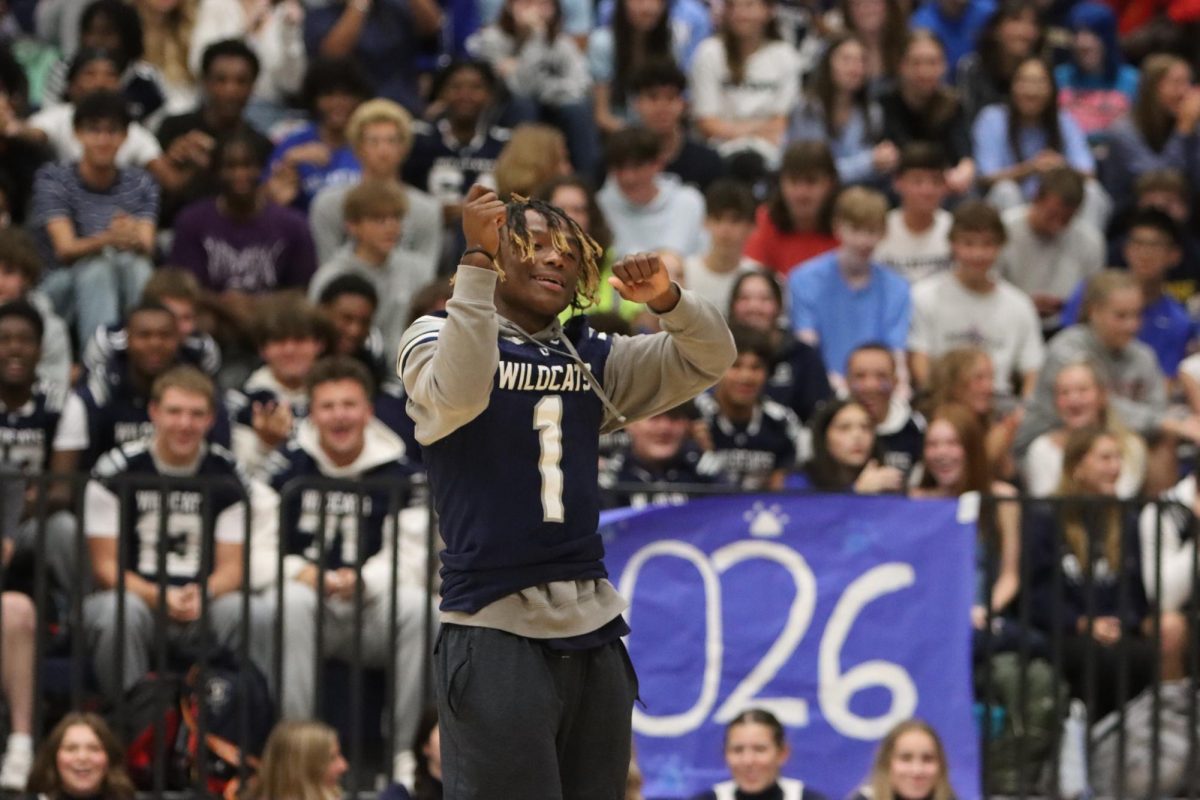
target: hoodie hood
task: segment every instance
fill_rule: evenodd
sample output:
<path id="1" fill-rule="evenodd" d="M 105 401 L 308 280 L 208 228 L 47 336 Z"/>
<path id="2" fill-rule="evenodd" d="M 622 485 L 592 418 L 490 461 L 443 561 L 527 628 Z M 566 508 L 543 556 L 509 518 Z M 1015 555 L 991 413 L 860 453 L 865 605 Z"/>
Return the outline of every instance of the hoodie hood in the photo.
<path id="1" fill-rule="evenodd" d="M 264 365 L 251 373 L 244 384 L 243 391 L 247 395 L 257 392 L 266 391 L 271 393 L 282 402 L 287 402 L 291 408 L 306 408 L 308 403 L 307 395 L 304 389 L 292 390 L 285 387 L 272 375 L 269 368 Z"/>
<path id="2" fill-rule="evenodd" d="M 407 453 L 402 439 L 376 418 L 372 417 L 366 426 L 364 448 L 354 462 L 345 466 L 338 466 L 332 463 L 320 446 L 316 426 L 308 419 L 303 420 L 297 428 L 296 443 L 316 461 L 324 475 L 333 478 L 355 478 L 372 469 L 404 458 Z"/>
<path id="3" fill-rule="evenodd" d="M 1112 9 L 1102 3 L 1089 1 L 1080 3 L 1072 8 L 1068 19 L 1070 29 L 1074 32 L 1087 31 L 1097 36 L 1104 45 L 1104 78 L 1110 82 L 1115 81 L 1122 63 L 1120 46 L 1118 40 L 1117 19 Z"/>
<path id="4" fill-rule="evenodd" d="M 499 325 L 499 336 L 520 342 L 532 342 L 570 359 L 580 366 L 588 374 L 592 373 L 589 367 L 581 358 L 565 333 L 559 320 L 554 318 L 548 326 L 532 335 L 497 313 L 496 317 Z M 618 421 L 625 422 L 626 418 L 615 405 L 601 386 L 599 380 L 589 380 L 588 384 L 605 407 Z"/>

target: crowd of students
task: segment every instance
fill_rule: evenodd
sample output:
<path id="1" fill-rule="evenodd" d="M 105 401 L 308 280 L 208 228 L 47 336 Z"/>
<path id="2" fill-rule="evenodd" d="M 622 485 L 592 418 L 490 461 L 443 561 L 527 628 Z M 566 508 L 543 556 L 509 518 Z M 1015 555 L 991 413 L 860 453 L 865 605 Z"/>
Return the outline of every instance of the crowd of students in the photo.
<path id="1" fill-rule="evenodd" d="M 289 656 L 278 700 L 286 717 L 312 715 L 315 639 L 303 620 L 318 612 L 348 619 L 361 565 L 368 660 L 385 663 L 387 607 L 399 609 L 396 741 L 411 741 L 419 713 L 414 661 L 424 655 L 424 521 L 396 510 L 421 501 L 420 451 L 393 366 L 404 329 L 445 304 L 460 252 L 462 203 L 475 183 L 558 205 L 601 245 L 606 265 L 632 252 L 657 251 L 680 283 L 726 311 L 739 357 L 708 395 L 604 437 L 600 482 L 609 505 L 683 501 L 701 485 L 953 497 L 973 490 L 1001 497 L 1094 494 L 1129 500 L 1165 496 L 1188 510 L 1198 501 L 1185 465 L 1200 442 L 1200 355 L 1195 354 L 1200 241 L 1194 234 L 1194 188 L 1200 175 L 1200 89 L 1192 85 L 1191 19 L 1145 16 L 1126 3 L 964 0 L 780 0 L 604 0 L 257 2 L 253 0 L 41 0 L 0 5 L 0 460 L 11 469 L 89 475 L 87 482 L 42 482 L 6 505 L 5 559 L 20 558 L 43 531 L 49 573 L 60 588 L 88 592 L 84 626 L 101 691 L 116 698 L 147 669 L 154 608 L 165 602 L 173 641 L 193 636 L 202 593 L 218 640 L 231 647 L 242 633 L 238 590 L 251 586 L 253 625 L 271 625 L 280 597 L 293 613 L 282 638 Z M 1001 504 L 994 532 L 999 568 L 977 597 L 975 628 L 1011 612 L 1017 595 L 1062 586 L 1068 611 L 1033 623 L 1078 641 L 1063 666 L 1078 692 L 1083 658 L 1132 657 L 1131 686 L 1182 676 L 1194 541 L 1186 512 L 1157 525 L 1132 513 L 1091 514 L 1067 504 L 1060 513 Z M 0 787 L 22 786 L 32 764 L 32 708 L 19 700 L 32 684 L 36 612 L 23 594 L 6 590 L 2 618 L 11 732 L 0 769 Z M 123 474 L 237 480 L 237 493 L 173 487 L 167 594 L 158 594 L 156 501 L 120 502 Z M 602 282 L 590 325 L 615 336 L 654 330 L 656 318 Z M 288 493 L 295 479 L 357 479 L 393 490 Z M 118 642 L 109 617 L 120 583 L 131 635 Z M 216 542 L 204 558 L 195 508 L 203 494 Z M 251 656 L 271 676 L 267 635 L 253 637 Z M 401 586 L 390 589 L 391 548 L 403 548 Z M 90 563 L 78 564 L 77 530 L 88 538 Z M 275 591 L 278 552 L 284 552 L 283 591 Z M 241 516 L 252 516 L 256 537 L 245 542 Z"/>

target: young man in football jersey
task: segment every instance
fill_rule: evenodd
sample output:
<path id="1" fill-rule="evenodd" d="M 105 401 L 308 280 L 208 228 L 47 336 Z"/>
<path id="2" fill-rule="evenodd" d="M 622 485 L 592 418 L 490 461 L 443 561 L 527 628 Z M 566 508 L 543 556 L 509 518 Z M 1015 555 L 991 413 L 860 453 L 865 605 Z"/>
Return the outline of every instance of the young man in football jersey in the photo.
<path id="1" fill-rule="evenodd" d="M 258 326 L 259 354 L 264 364 L 247 377 L 240 390 L 226 392 L 225 401 L 231 420 L 232 449 L 240 466 L 250 475 L 258 477 L 266 458 L 292 435 L 295 422 L 307 416 L 308 406 L 307 378 L 318 358 L 326 351 L 333 336 L 327 317 L 302 298 L 282 298 L 271 304 Z"/>
<path id="2" fill-rule="evenodd" d="M 581 315 L 562 326 L 556 320 L 565 308 L 596 293 L 602 255 L 599 246 L 560 210 L 538 200 L 504 204 L 485 188 L 474 186 L 463 209 L 463 229 L 468 246 L 457 269 L 454 293 L 442 315 L 420 317 L 404 334 L 398 362 L 446 546 L 442 553 L 442 631 L 435 653 L 445 797 L 453 800 L 470 797 L 621 797 L 628 770 L 635 675 L 620 638 L 629 630 L 620 614 L 627 605 L 606 578 L 598 525 L 598 434 L 676 406 L 714 383 L 734 359 L 733 342 L 719 310 L 673 283 L 656 255 L 635 254 L 616 262 L 610 284 L 624 299 L 645 304 L 660 318 L 663 333 L 614 338 L 592 332 Z"/>
<path id="3" fill-rule="evenodd" d="M 345 660 L 353 651 L 356 581 L 362 579 L 361 653 L 364 665 L 387 668 L 390 661 L 391 568 L 397 537 L 398 512 L 410 504 L 413 469 L 406 461 L 403 441 L 372 415 L 373 381 L 363 364 L 348 356 L 330 356 L 318 362 L 308 377 L 308 418 L 298 424 L 295 437 L 268 459 L 269 484 L 281 497 L 284 564 L 284 669 L 280 703 L 284 718 L 311 719 L 315 712 L 316 615 L 319 607 L 324 615 L 322 653 Z M 425 641 L 424 540 L 418 548 L 401 546 L 399 584 L 395 588 L 397 618 L 393 740 L 401 750 L 411 745 L 422 708 L 422 669 L 429 644 Z M 274 608 L 278 596 L 272 588 L 266 596 Z M 345 480 L 346 485 L 331 489 L 329 479 Z M 324 526 L 323 551 L 317 537 Z"/>
<path id="4" fill-rule="evenodd" d="M 683 505 L 691 498 L 687 492 L 678 487 L 701 485 L 719 485 L 728 483 L 716 459 L 698 446 L 690 437 L 697 412 L 690 402 L 631 423 L 627 427 L 628 441 L 608 457 L 600 468 L 599 481 L 603 491 L 602 504 L 606 508 L 627 506 L 637 508 L 649 505 Z"/>
<path id="5" fill-rule="evenodd" d="M 151 649 L 155 638 L 156 610 L 163 606 L 168 622 L 165 634 L 171 644 L 236 648 L 242 632 L 243 551 L 247 509 L 239 470 L 229 450 L 205 441 L 215 419 L 215 390 L 212 381 L 195 367 L 181 365 L 160 375 L 154 382 L 148 410 L 152 427 L 151 438 L 122 444 L 100 457 L 85 491 L 84 522 L 97 592 L 84 601 L 84 626 L 100 689 L 110 699 L 117 699 L 151 668 Z M 119 638 L 117 581 L 124 572 L 124 632 Z M 168 483 L 162 491 L 129 482 L 131 477 L 163 477 Z M 160 555 L 160 506 L 166 503 L 166 551 Z M 270 668 L 270 652 L 261 652 L 255 659 L 260 669 Z M 207 594 L 207 625 L 201 623 L 202 592 Z M 160 563 L 165 570 L 166 591 L 159 591 Z M 252 648 L 265 651 L 268 643 L 251 641 Z M 193 484 L 177 481 L 184 477 L 204 479 Z"/>
<path id="6" fill-rule="evenodd" d="M 157 378 L 181 362 L 178 324 L 173 313 L 162 304 L 142 303 L 129 313 L 126 324 L 125 350 L 114 351 L 105 367 L 91 372 L 76 390 L 70 394 L 64 406 L 62 419 L 53 446 L 52 470 L 58 474 L 90 469 L 100 456 L 115 446 L 144 438 L 152 428 L 148 410 L 151 388 Z M 217 403 L 210 439 L 226 447 L 230 442 L 229 420 L 223 404 Z"/>
<path id="7" fill-rule="evenodd" d="M 802 425 L 793 411 L 763 396 L 774 351 L 766 334 L 747 328 L 735 328 L 733 332 L 737 355 L 735 362 L 725 373 L 712 392 L 700 395 L 696 401 L 702 423 L 701 445 L 713 455 L 721 471 L 735 483 L 748 491 L 778 490 L 784 487 L 787 473 L 795 467 L 801 443 Z"/>
<path id="8" fill-rule="evenodd" d="M 0 493 L 0 518 L 3 524 L 3 544 L 0 555 L 6 573 L 2 603 L 0 643 L 6 662 L 0 681 L 9 710 L 10 730 L 0 765 L 0 790 L 21 791 L 31 769 L 33 757 L 32 738 L 36 612 L 28 593 L 33 587 L 39 522 L 30 516 L 37 509 L 39 485 L 26 482 L 26 476 L 46 473 L 50 445 L 61 411 L 64 390 L 57 386 L 38 383 L 37 372 L 44 333 L 42 316 L 27 300 L 20 299 L 0 304 Z M 46 517 L 42 555 L 57 588 L 65 590 L 73 586 L 77 562 L 74 517 L 61 510 Z"/>

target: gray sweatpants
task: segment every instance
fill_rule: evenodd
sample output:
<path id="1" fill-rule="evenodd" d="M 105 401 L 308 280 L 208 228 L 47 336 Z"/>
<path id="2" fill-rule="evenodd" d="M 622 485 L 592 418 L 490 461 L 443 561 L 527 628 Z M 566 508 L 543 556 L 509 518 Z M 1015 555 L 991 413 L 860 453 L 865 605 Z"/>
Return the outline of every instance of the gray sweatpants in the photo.
<path id="1" fill-rule="evenodd" d="M 105 696 L 112 701 L 117 699 L 150 671 L 155 627 L 155 614 L 140 597 L 129 592 L 125 593 L 125 627 L 123 639 L 118 639 L 117 622 L 118 596 L 116 590 L 107 590 L 86 597 L 83 608 L 84 624 L 88 645 L 91 650 L 98 683 Z M 214 646 L 236 650 L 241 642 L 242 598 L 240 592 L 231 592 L 208 602 L 208 618 Z M 166 631 L 168 646 L 190 645 L 200 642 L 202 628 L 199 622 L 184 624 L 168 621 Z M 265 675 L 270 666 L 270 650 L 265 639 L 251 636 L 249 654 L 252 661 Z M 262 611 L 260 601 L 251 596 L 251 621 Z M 119 647 L 124 657 L 122 674 L 118 675 L 116 662 Z"/>
<path id="2" fill-rule="evenodd" d="M 46 518 L 43 551 L 47 573 L 61 591 L 72 593 L 78 591 L 86 593 L 90 589 L 92 577 L 90 565 L 86 565 L 80 570 L 77 527 L 75 516 L 67 511 L 56 511 Z M 36 554 L 38 525 L 37 519 L 27 519 L 15 524 L 12 537 L 17 550 Z M 88 554 L 86 548 L 84 552 L 85 560 Z"/>
<path id="3" fill-rule="evenodd" d="M 632 706 L 637 696 L 637 679 L 624 646 L 620 641 L 583 651 L 557 651 L 540 642 L 493 629 L 444 624 L 435 652 L 444 797 L 448 800 L 496 800 L 501 797 L 528 800 L 623 800 L 630 760 Z"/>
<path id="4" fill-rule="evenodd" d="M 424 591 L 410 587 L 399 587 L 396 591 L 397 621 L 396 665 L 391 725 L 396 751 L 408 750 L 415 736 L 423 705 L 422 690 L 422 670 L 428 650 L 425 634 L 425 617 L 428 600 Z M 284 586 L 283 685 L 279 693 L 282 716 L 288 719 L 312 719 L 315 715 L 316 618 L 319 599 L 314 588 L 289 580 Z M 391 603 L 384 597 L 364 602 L 362 613 L 361 647 L 362 663 L 369 667 L 386 668 L 390 662 L 388 626 Z M 322 654 L 349 661 L 353 655 L 354 603 L 335 599 L 325 599 Z M 277 589 L 264 592 L 263 599 L 271 610 L 265 617 L 274 625 Z M 254 636 L 273 639 L 273 629 Z"/>

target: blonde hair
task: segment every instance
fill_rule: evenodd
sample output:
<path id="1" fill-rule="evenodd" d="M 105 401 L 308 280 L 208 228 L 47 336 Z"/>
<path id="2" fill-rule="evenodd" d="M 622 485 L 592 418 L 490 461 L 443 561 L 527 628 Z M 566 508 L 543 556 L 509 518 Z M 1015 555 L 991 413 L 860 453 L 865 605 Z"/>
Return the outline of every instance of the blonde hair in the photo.
<path id="1" fill-rule="evenodd" d="M 970 371 L 982 358 L 991 358 L 986 351 L 976 347 L 963 347 L 948 351 L 934 361 L 931 368 L 929 384 L 929 395 L 922 409 L 928 417 L 939 407 L 962 402 L 961 393 Z"/>
<path id="2" fill-rule="evenodd" d="M 374 124 L 391 123 L 396 127 L 402 146 L 406 148 L 410 146 L 413 139 L 411 115 L 403 107 L 391 100 L 377 98 L 361 103 L 349 118 L 346 129 L 346 138 L 356 152 L 361 146 L 366 127 Z"/>
<path id="3" fill-rule="evenodd" d="M 199 369 L 190 365 L 181 365 L 170 369 L 156 378 L 152 384 L 151 393 L 151 402 L 160 403 L 167 390 L 173 388 L 205 397 L 208 402 L 210 411 L 215 410 L 215 387 L 213 381 Z"/>
<path id="4" fill-rule="evenodd" d="M 891 762 L 899 739 L 906 734 L 914 731 L 925 733 L 933 742 L 939 762 L 939 777 L 929 800 L 950 800 L 954 797 L 948 776 L 948 768 L 945 750 L 941 740 L 931 725 L 922 720 L 912 719 L 898 724 L 890 730 L 881 742 L 876 754 L 871 772 L 866 782 L 872 791 L 872 800 L 898 800 L 891 786 L 890 773 Z"/>
<path id="5" fill-rule="evenodd" d="M 855 228 L 877 230 L 881 231 L 885 229 L 889 205 L 885 196 L 877 191 L 857 186 L 853 186 L 844 190 L 837 198 L 833 207 L 832 218 L 835 224 L 840 222 Z"/>
<path id="6" fill-rule="evenodd" d="M 199 0 L 179 0 L 177 6 L 168 12 L 166 23 L 162 32 L 148 24 L 148 15 L 143 11 L 141 1 L 137 5 L 144 32 L 144 60 L 158 68 L 169 83 L 191 84 L 195 80 L 189 64 L 190 43 L 196 19 Z"/>
<path id="7" fill-rule="evenodd" d="M 292 720 L 279 722 L 272 731 L 264 748 L 262 760 L 250 796 L 251 800 L 330 800 L 341 795 L 325 785 L 324 776 L 332 760 L 338 734 L 329 725 L 315 721 Z"/>
<path id="8" fill-rule="evenodd" d="M 515 194 L 530 196 L 544 184 L 559 176 L 559 154 L 566 150 L 565 136 L 557 129 L 546 124 L 525 124 L 516 128 L 509 141 L 498 156 L 493 173 L 499 197 L 506 199 Z"/>
<path id="9" fill-rule="evenodd" d="M 1107 269 L 1098 273 L 1088 280 L 1083 293 L 1080 317 L 1080 322 L 1089 322 L 1091 312 L 1108 301 L 1115 292 L 1126 289 L 1136 289 L 1140 291 L 1140 287 L 1135 278 L 1127 270 Z"/>

